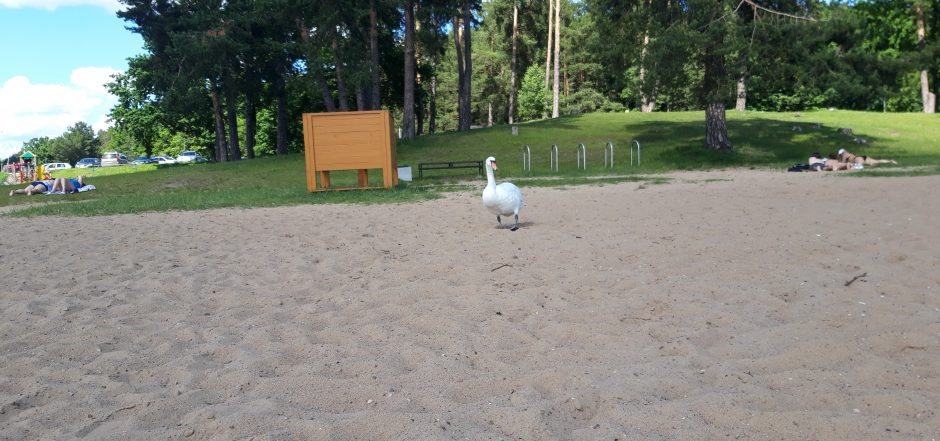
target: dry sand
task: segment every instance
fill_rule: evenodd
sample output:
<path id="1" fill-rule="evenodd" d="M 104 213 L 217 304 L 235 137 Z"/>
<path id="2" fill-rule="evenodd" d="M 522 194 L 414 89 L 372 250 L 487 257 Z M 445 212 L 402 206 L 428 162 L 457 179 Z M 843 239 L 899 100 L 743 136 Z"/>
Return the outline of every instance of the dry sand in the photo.
<path id="1" fill-rule="evenodd" d="M 441 200 L 413 204 L 370 206 L 315 206 L 75 218 L 1 219 L 0 355 L 0 439 L 424 440 L 443 439 L 600 440 L 940 440 L 940 177 L 856 179 L 822 173 L 739 171 L 683 174 L 665 186 L 633 183 L 560 189 L 524 188 L 528 203 L 520 232 L 498 229 L 475 193 L 451 194 Z"/>

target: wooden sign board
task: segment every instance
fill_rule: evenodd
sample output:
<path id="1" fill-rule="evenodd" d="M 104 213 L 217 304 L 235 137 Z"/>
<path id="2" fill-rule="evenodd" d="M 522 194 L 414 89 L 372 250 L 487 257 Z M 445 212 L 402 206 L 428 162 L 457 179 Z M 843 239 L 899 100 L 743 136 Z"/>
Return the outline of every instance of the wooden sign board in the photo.
<path id="1" fill-rule="evenodd" d="M 397 155 L 391 115 L 387 110 L 371 111 L 314 113 L 304 113 L 302 117 L 304 138 L 307 185 L 308 191 L 320 191 L 330 189 L 329 172 L 336 170 L 359 170 L 358 187 L 336 189 L 357 189 L 368 188 L 368 169 L 382 169 L 383 177 L 383 188 L 389 188 L 398 184 L 397 167 Z M 319 186 L 317 181 L 319 175 Z"/>

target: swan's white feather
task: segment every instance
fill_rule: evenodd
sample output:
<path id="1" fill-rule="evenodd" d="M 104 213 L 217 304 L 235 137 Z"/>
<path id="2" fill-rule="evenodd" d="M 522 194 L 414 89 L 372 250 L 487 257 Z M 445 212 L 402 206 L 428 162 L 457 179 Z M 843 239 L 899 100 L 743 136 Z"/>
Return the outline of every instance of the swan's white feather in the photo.
<path id="1" fill-rule="evenodd" d="M 492 213 L 501 216 L 518 215 L 520 210 L 525 206 L 524 198 L 520 189 L 514 184 L 507 182 L 496 184 L 492 166 L 496 159 L 490 156 L 486 161 L 487 184 L 483 191 L 482 198 L 484 206 Z"/>
<path id="2" fill-rule="evenodd" d="M 494 214 L 503 216 L 518 215 L 519 211 L 524 205 L 524 199 L 521 190 L 513 184 L 508 182 L 504 182 L 494 186 L 487 185 L 483 193 L 483 202 L 485 207 Z"/>

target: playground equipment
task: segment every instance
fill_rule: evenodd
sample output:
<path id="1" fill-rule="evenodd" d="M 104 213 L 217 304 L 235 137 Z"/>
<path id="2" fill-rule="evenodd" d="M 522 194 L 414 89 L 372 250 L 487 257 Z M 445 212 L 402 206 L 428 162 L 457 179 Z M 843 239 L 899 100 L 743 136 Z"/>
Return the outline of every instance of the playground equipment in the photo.
<path id="1" fill-rule="evenodd" d="M 37 179 L 37 176 L 42 177 L 42 174 L 36 172 L 36 157 L 32 152 L 27 150 L 20 155 L 20 160 L 17 166 L 17 178 L 19 183 L 30 182 Z"/>
<path id="2" fill-rule="evenodd" d="M 337 190 L 370 188 L 368 181 L 368 169 L 382 169 L 384 189 L 398 184 L 396 142 L 393 133 L 394 129 L 390 113 L 386 110 L 373 111 L 314 113 L 304 113 L 302 117 L 304 138 L 307 186 L 309 192 L 326 190 L 330 188 L 330 172 L 336 170 L 358 170 L 358 186 L 349 188 L 336 188 Z"/>

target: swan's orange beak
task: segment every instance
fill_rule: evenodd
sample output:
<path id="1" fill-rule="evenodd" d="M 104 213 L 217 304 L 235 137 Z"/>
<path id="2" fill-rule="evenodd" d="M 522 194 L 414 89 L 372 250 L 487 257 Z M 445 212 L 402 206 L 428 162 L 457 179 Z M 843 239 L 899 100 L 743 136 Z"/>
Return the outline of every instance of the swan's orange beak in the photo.
<path id="1" fill-rule="evenodd" d="M 495 161 L 491 162 L 491 165 L 493 170 L 497 170 L 498 169 L 497 165 Z"/>

